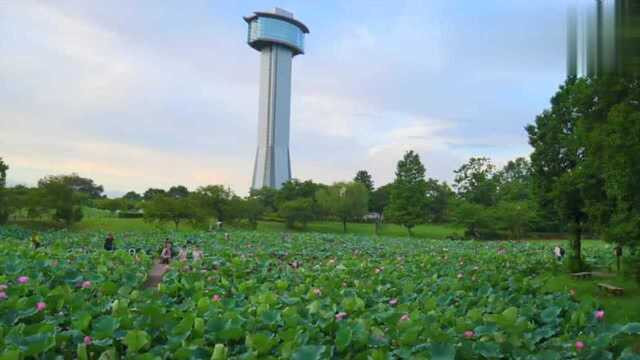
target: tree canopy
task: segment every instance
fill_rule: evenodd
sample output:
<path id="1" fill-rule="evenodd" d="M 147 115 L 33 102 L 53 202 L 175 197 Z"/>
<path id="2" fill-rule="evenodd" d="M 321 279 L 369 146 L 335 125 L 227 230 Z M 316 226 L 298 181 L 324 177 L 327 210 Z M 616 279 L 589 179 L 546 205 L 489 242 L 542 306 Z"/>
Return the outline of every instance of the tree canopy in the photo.
<path id="1" fill-rule="evenodd" d="M 404 154 L 404 158 L 397 163 L 396 177 L 391 191 L 390 202 L 385 211 L 385 218 L 393 222 L 403 225 L 408 231 L 411 236 L 412 228 L 425 221 L 426 198 L 427 184 L 425 178 L 426 171 L 417 153 L 410 151 Z"/>
<path id="2" fill-rule="evenodd" d="M 343 224 L 343 231 L 347 232 L 347 221 L 352 220 L 359 220 L 368 212 L 368 190 L 362 183 L 354 181 L 349 183 L 336 183 L 327 188 L 319 190 L 316 196 L 320 206 L 326 213 L 339 219 Z"/>

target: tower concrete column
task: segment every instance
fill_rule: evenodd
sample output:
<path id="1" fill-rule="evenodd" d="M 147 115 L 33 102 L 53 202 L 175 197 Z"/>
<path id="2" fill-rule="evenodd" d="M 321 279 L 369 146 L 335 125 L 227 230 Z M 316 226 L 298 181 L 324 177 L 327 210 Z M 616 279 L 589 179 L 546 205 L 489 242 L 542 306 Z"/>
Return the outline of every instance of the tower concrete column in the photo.
<path id="1" fill-rule="evenodd" d="M 290 132 L 291 90 L 292 58 L 304 52 L 304 34 L 308 33 L 306 26 L 293 18 L 292 14 L 278 8 L 273 12 L 257 12 L 252 16 L 244 18 L 249 25 L 248 36 L 248 42 L 250 46 L 261 52 L 258 122 L 258 144 L 256 154 L 252 184 L 252 189 L 259 189 L 265 187 L 279 188 L 285 182 L 291 179 L 291 170 L 289 144 Z"/>

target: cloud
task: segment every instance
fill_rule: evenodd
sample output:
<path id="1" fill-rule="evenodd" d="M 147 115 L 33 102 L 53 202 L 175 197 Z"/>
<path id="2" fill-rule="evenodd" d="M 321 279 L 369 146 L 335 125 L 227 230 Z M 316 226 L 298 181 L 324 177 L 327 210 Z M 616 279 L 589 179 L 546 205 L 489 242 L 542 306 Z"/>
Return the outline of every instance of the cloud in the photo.
<path id="1" fill-rule="evenodd" d="M 47 174 L 76 171 L 92 177 L 112 192 L 182 184 L 192 187 L 213 183 L 229 185 L 240 194 L 248 192 L 256 147 L 259 68 L 259 54 L 244 44 L 246 26 L 240 16 L 264 7 L 264 3 L 195 1 L 188 4 L 118 1 L 91 3 L 75 0 L 48 2 L 24 0 L 9 2 L 0 11 L 0 84 L 0 154 L 10 162 L 10 182 L 34 182 Z M 529 152 L 523 128 L 545 106 L 564 74 L 562 14 L 554 13 L 558 2 L 468 2 L 399 0 L 391 7 L 382 2 L 356 1 L 303 2 L 290 9 L 311 27 L 306 54 L 294 59 L 291 137 L 292 168 L 296 177 L 329 183 L 352 178 L 358 169 L 370 169 L 378 185 L 393 180 L 396 163 L 409 148 L 419 152 L 431 176 L 450 180 L 453 170 L 470 156 L 485 155 L 501 160 Z"/>

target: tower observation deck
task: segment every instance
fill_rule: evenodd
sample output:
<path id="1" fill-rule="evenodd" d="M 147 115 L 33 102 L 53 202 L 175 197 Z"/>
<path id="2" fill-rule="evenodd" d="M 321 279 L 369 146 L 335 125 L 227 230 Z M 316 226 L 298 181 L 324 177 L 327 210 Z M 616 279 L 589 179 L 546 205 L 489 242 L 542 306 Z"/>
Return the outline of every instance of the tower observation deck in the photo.
<path id="1" fill-rule="evenodd" d="M 258 144 L 255 161 L 252 184 L 252 189 L 259 189 L 265 187 L 280 188 L 283 183 L 291 179 L 290 153 L 289 149 L 290 127 L 291 87 L 292 57 L 304 53 L 304 36 L 310 31 L 303 23 L 295 19 L 292 14 L 284 10 L 277 8 L 272 12 L 256 12 L 252 15 L 243 18 L 248 24 L 248 34 L 247 41 L 250 46 L 261 53 L 258 122 Z"/>

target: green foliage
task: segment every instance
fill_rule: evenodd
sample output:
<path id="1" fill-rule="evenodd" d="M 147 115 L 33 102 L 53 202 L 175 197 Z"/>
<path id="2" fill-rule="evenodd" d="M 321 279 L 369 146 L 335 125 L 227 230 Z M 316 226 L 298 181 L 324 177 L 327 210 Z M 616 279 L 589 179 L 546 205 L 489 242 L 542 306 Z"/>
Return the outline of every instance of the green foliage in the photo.
<path id="1" fill-rule="evenodd" d="M 514 160 L 509 161 L 505 166 L 496 173 L 499 185 L 498 192 L 498 200 L 501 201 L 515 202 L 533 200 L 533 184 L 531 164 L 528 159 L 520 157 Z"/>
<path id="2" fill-rule="evenodd" d="M 383 214 L 385 209 L 388 205 L 390 200 L 391 194 L 391 190 L 393 186 L 393 182 L 380 187 L 376 189 L 371 193 L 370 198 L 370 210 L 379 214 Z"/>
<path id="3" fill-rule="evenodd" d="M 278 212 L 277 202 L 277 198 L 278 190 L 273 188 L 265 187 L 259 189 L 251 189 L 249 199 L 256 199 L 266 211 L 271 212 Z"/>
<path id="4" fill-rule="evenodd" d="M 336 183 L 325 189 L 320 189 L 316 195 L 317 200 L 320 207 L 326 214 L 333 216 L 341 220 L 343 224 L 343 231 L 347 232 L 347 221 L 352 220 L 359 220 L 368 212 L 368 190 L 362 183 L 354 181 L 350 183 Z"/>
<path id="5" fill-rule="evenodd" d="M 131 202 L 137 202 L 142 200 L 143 199 L 142 195 L 141 195 L 134 191 L 129 191 L 123 196 L 121 197 L 124 199 Z"/>
<path id="6" fill-rule="evenodd" d="M 182 185 L 176 185 L 178 186 L 173 186 L 168 190 L 167 195 L 171 197 L 178 198 L 185 198 L 189 196 L 190 192 L 187 187 L 186 187 Z"/>
<path id="7" fill-rule="evenodd" d="M 361 170 L 359 171 L 358 171 L 353 181 L 357 182 L 365 186 L 365 187 L 370 194 L 374 189 L 374 183 L 371 175 L 365 170 Z"/>
<path id="8" fill-rule="evenodd" d="M 435 179 L 429 179 L 426 184 L 426 215 L 427 221 L 434 223 L 443 223 L 448 220 L 449 204 L 451 200 L 455 195 L 449 186 L 446 182 L 440 182 Z"/>
<path id="9" fill-rule="evenodd" d="M 314 201 L 310 198 L 300 198 L 282 203 L 279 207 L 279 214 L 286 222 L 288 228 L 293 228 L 296 223 L 300 223 L 304 229 L 306 227 L 307 223 L 314 219 L 315 215 L 314 206 Z"/>
<path id="10" fill-rule="evenodd" d="M 132 203 L 127 200 L 123 198 L 110 199 L 108 198 L 99 199 L 94 201 L 94 206 L 99 209 L 107 210 L 113 213 L 117 211 L 124 211 L 133 209 Z"/>
<path id="11" fill-rule="evenodd" d="M 69 178 L 65 176 L 51 176 L 41 179 L 38 183 L 38 187 L 40 191 L 34 193 L 38 197 L 38 201 L 46 207 L 54 211 L 53 218 L 64 223 L 68 227 L 82 219 L 83 216 L 81 204 L 87 195 L 75 191 L 69 184 Z"/>
<path id="12" fill-rule="evenodd" d="M 509 232 L 510 239 L 519 240 L 524 238 L 528 232 L 534 225 L 537 220 L 537 211 L 534 203 L 525 201 L 501 202 L 495 207 L 491 209 L 493 221 L 496 225 L 497 229 Z"/>
<path id="13" fill-rule="evenodd" d="M 225 221 L 232 220 L 237 217 L 239 208 L 237 203 L 232 202 L 235 196 L 231 190 L 221 185 L 207 185 L 209 186 L 199 187 L 195 194 L 195 198 L 201 208 L 207 216 L 212 216 L 221 221 Z"/>
<path id="14" fill-rule="evenodd" d="M 70 174 L 72 175 L 51 175 L 39 180 L 38 185 L 50 183 L 59 183 L 64 185 L 69 188 L 74 192 L 83 195 L 82 199 L 97 199 L 101 197 L 104 190 L 103 186 L 95 184 L 92 179 L 82 177 L 75 173 Z"/>
<path id="15" fill-rule="evenodd" d="M 419 155 L 410 150 L 404 155 L 403 159 L 398 162 L 396 173 L 396 178 L 391 193 L 390 201 L 389 205 L 385 211 L 385 218 L 390 221 L 404 226 L 410 234 L 413 227 L 424 222 L 425 218 L 427 184 L 425 180 L 425 169 L 420 160 Z"/>
<path id="16" fill-rule="evenodd" d="M 249 198 L 242 201 L 242 207 L 241 211 L 242 217 L 247 219 L 254 229 L 257 227 L 258 221 L 265 213 L 265 208 L 262 202 L 255 198 Z"/>
<path id="17" fill-rule="evenodd" d="M 476 158 L 472 157 L 467 163 L 462 165 L 455 173 L 454 187 L 461 198 L 473 203 L 485 206 L 494 206 L 497 202 L 497 195 L 499 182 L 496 173 L 496 169 L 490 159 L 485 157 Z"/>
<path id="18" fill-rule="evenodd" d="M 6 284 L 6 299 L 0 300 L 0 358 L 75 358 L 102 359 L 130 358 L 215 359 L 389 359 L 573 358 L 580 357 L 600 359 L 604 353 L 618 359 L 631 354 L 630 337 L 640 335 L 640 322 L 626 314 L 616 319 L 617 304 L 607 299 L 576 302 L 564 287 L 552 292 L 543 287 L 557 263 L 548 252 L 553 245 L 537 242 L 457 242 L 442 240 L 384 238 L 347 235 L 296 234 L 294 239 L 284 240 L 280 233 L 232 232 L 232 241 L 225 241 L 223 233 L 158 231 L 146 233 L 128 232 L 114 234 L 120 249 L 140 248 L 137 258 L 122 250 L 107 253 L 101 249 L 105 232 L 76 233 L 64 231 L 42 233 L 44 247 L 34 252 L 30 246 L 28 233 L 0 228 L 0 284 Z M 188 269 L 172 265 L 159 287 L 147 290 L 144 285 L 158 247 L 167 236 L 180 248 L 194 242 L 206 252 L 204 260 Z M 584 251 L 600 266 L 614 260 L 606 244 L 594 243 Z M 606 319 L 595 320 L 594 311 L 604 306 Z M 578 355 L 574 344 L 578 339 L 587 345 Z M 630 309 L 637 310 L 632 298 L 624 298 Z M 26 285 L 16 282 L 21 275 L 30 277 Z M 47 307 L 38 313 L 35 303 L 45 302 Z M 92 282 L 87 288 L 76 286 L 85 281 Z M 91 336 L 90 345 L 84 345 L 84 336 Z"/>
<path id="19" fill-rule="evenodd" d="M 276 198 L 278 209 L 281 204 L 285 202 L 303 198 L 311 198 L 315 203 L 315 196 L 319 189 L 326 188 L 326 185 L 315 183 L 311 180 L 307 180 L 303 182 L 296 179 L 289 180 L 291 181 L 283 183 L 281 188 L 278 190 Z"/>
<path id="20" fill-rule="evenodd" d="M 149 188 L 144 192 L 143 197 L 144 200 L 150 200 L 156 196 L 159 196 L 166 195 L 166 191 L 162 189 L 153 188 Z"/>
<path id="21" fill-rule="evenodd" d="M 145 221 L 162 223 L 167 222 L 173 222 L 177 230 L 180 223 L 187 222 L 197 223 L 203 221 L 203 215 L 200 208 L 198 208 L 196 201 L 194 197 L 178 198 L 167 196 L 158 195 L 147 201 L 143 205 Z"/>
<path id="22" fill-rule="evenodd" d="M 465 226 L 465 238 L 472 239 L 479 239 L 484 238 L 483 234 L 495 231 L 494 224 L 487 208 L 482 205 L 463 200 L 458 200 L 453 203 L 451 210 L 451 214 L 454 220 L 459 224 Z"/>

